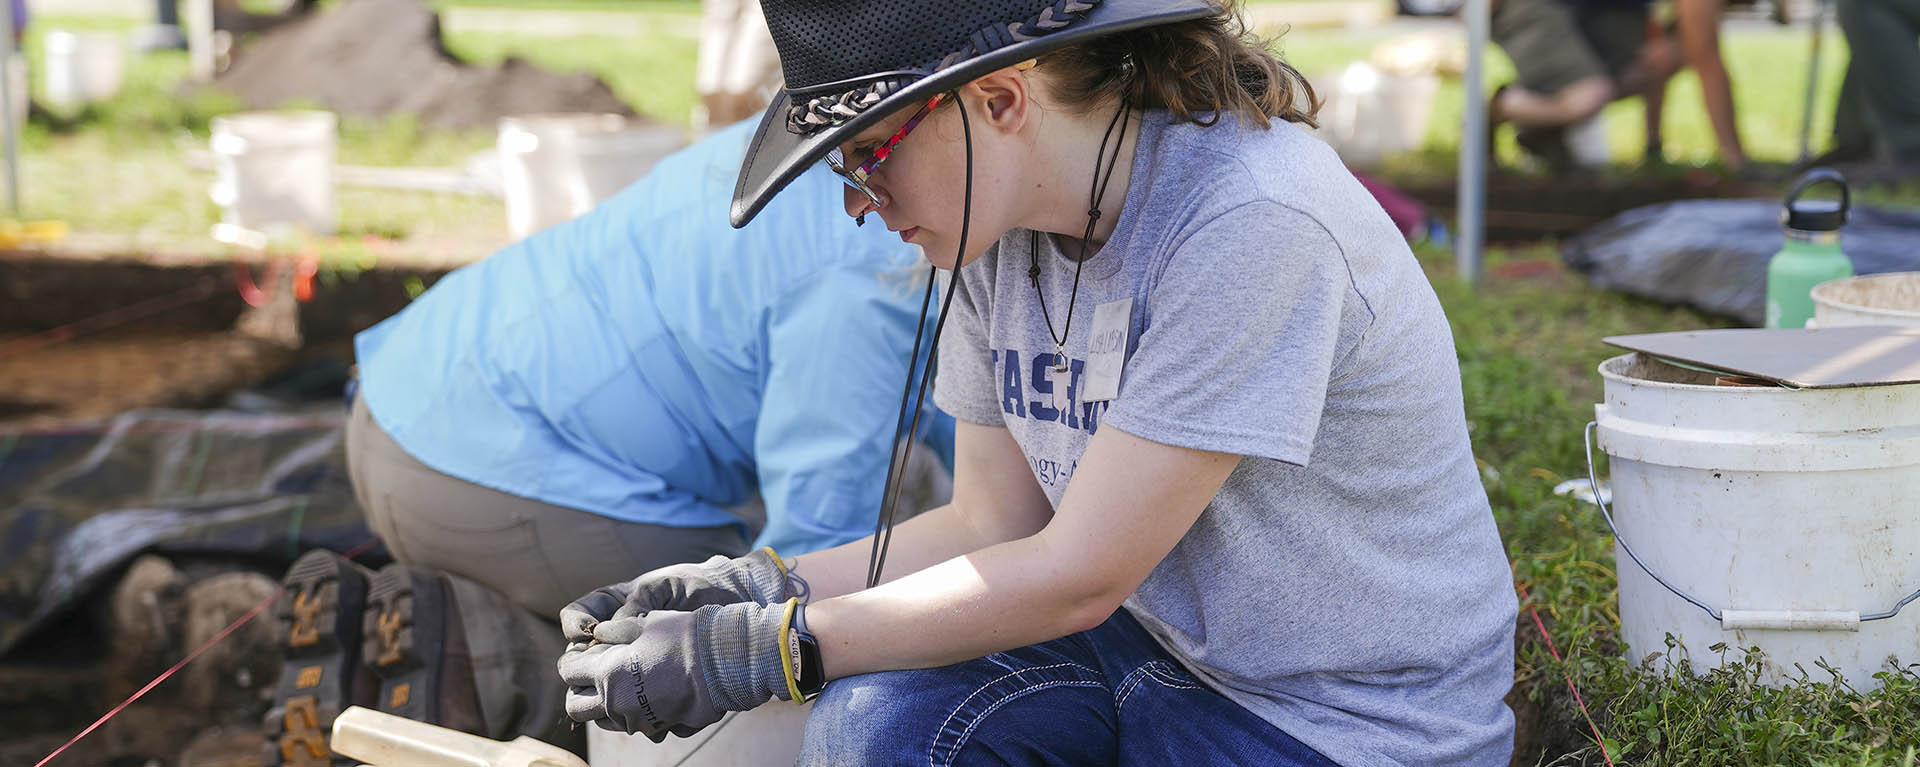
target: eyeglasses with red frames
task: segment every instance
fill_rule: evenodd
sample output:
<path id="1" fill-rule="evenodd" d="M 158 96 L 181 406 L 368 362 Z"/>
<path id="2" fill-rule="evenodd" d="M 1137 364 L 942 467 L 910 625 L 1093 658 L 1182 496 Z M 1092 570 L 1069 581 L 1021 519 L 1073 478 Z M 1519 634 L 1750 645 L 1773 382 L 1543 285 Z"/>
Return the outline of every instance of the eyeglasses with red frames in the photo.
<path id="1" fill-rule="evenodd" d="M 841 148 L 837 146 L 830 150 L 824 159 L 829 168 L 848 185 L 865 195 L 876 207 L 882 204 L 878 195 L 868 186 L 867 181 L 876 167 L 890 156 L 893 149 L 927 116 L 947 97 L 948 93 L 941 93 L 932 98 L 902 125 L 885 143 L 874 149 L 871 155 L 858 165 L 849 169 L 848 158 Z"/>

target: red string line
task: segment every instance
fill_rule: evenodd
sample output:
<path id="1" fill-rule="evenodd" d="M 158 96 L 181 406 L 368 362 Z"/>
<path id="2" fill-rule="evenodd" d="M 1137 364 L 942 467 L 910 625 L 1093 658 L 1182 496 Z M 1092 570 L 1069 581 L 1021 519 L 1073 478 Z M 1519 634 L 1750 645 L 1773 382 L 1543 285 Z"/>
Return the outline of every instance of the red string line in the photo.
<path id="1" fill-rule="evenodd" d="M 0 344 L 0 358 L 16 355 L 83 335 L 114 327 L 211 297 L 216 291 L 217 283 L 210 279 L 203 279 L 192 286 L 167 294 L 147 299 L 54 328 L 39 334 Z"/>
<path id="2" fill-rule="evenodd" d="M 284 593 L 283 587 L 276 589 L 274 593 L 253 607 L 249 611 L 217 633 L 206 642 L 134 693 L 38 762 L 33 767 L 44 767 L 55 758 L 180 670 L 245 624 L 258 616 Z M 351 560 L 378 542 L 377 538 L 369 538 L 340 556 Z"/>
<path id="3" fill-rule="evenodd" d="M 1565 678 L 1568 687 L 1587 722 L 1596 742 L 1600 748 L 1605 762 L 1610 767 L 1614 765 L 1600 732 L 1569 672 Z M 1538 631 L 1556 662 L 1564 666 L 1564 661 L 1558 652 L 1537 610 L 1529 603 L 1527 609 Z M 1522 603 L 1526 603 L 1530 600 L 1526 588 L 1516 580 L 1515 584 Z"/>

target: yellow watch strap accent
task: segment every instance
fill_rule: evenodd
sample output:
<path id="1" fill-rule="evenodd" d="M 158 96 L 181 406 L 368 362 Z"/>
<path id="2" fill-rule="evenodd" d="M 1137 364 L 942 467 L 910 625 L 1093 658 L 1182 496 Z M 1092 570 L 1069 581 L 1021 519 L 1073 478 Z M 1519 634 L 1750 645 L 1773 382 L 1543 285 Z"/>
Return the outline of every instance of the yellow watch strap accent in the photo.
<path id="1" fill-rule="evenodd" d="M 787 600 L 779 627 L 778 638 L 781 662 L 785 681 L 793 703 L 801 706 L 806 702 L 798 687 L 791 651 L 792 646 L 791 635 L 792 621 L 799 604 L 799 599 L 795 597 Z"/>

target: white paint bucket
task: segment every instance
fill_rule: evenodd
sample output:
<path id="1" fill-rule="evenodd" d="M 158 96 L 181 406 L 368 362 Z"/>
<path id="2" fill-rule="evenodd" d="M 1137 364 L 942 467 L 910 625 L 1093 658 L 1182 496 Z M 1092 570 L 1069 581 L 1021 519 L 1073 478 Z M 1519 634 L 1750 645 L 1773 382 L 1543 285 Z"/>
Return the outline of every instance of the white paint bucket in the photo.
<path id="1" fill-rule="evenodd" d="M 658 745 L 642 736 L 611 732 L 597 726 L 587 726 L 588 761 L 591 767 L 738 767 L 794 764 L 798 756 L 807 717 L 811 710 L 812 702 L 800 706 L 776 699 L 753 710 L 728 714 L 719 722 L 688 738 L 671 737 Z"/>
<path id="2" fill-rule="evenodd" d="M 126 53 L 124 41 L 118 35 L 61 31 L 49 31 L 45 37 L 43 51 L 45 97 L 48 108 L 60 111 L 74 111 L 91 104 L 110 99 L 119 92 L 124 76 Z"/>
<path id="3" fill-rule="evenodd" d="M 1920 327 L 1920 272 L 1899 272 L 1849 278 L 1822 283 L 1814 288 L 1811 293 L 1815 306 L 1814 326 L 1835 327 L 1870 325 Z"/>
<path id="4" fill-rule="evenodd" d="M 334 165 L 337 143 L 335 114 L 323 111 L 269 111 L 231 114 L 212 119 L 211 149 L 216 161 L 216 181 L 209 194 L 224 210 L 223 223 L 242 229 L 274 235 L 302 232 L 325 235 L 334 232 Z"/>
<path id="5" fill-rule="evenodd" d="M 1714 375 L 1683 369 L 1634 353 L 1602 362 L 1605 403 L 1596 406 L 1599 445 L 1611 457 L 1612 521 L 1617 528 L 1620 619 L 1631 661 L 1666 650 L 1665 635 L 1676 635 L 1696 668 L 1721 665 L 1712 645 L 1725 642 L 1738 662 L 1742 648 L 1757 646 L 1765 652 L 1765 682 L 1776 684 L 1798 677 L 1798 664 L 1814 682 L 1831 680 L 1814 663 L 1821 660 L 1839 670 L 1856 689 L 1874 689 L 1891 655 L 1902 664 L 1920 663 L 1920 606 L 1902 605 L 1920 593 L 1920 385 L 1793 390 L 1779 387 L 1715 386 Z"/>
<path id="6" fill-rule="evenodd" d="M 644 175 L 662 157 L 684 145 L 685 137 L 681 128 L 643 123 L 613 114 L 538 114 L 505 117 L 501 119 L 497 138 L 510 236 L 516 240 L 584 213 Z"/>
<path id="7" fill-rule="evenodd" d="M 1439 85 L 1439 76 L 1431 73 L 1395 74 L 1383 71 L 1367 62 L 1354 62 L 1335 76 L 1317 79 L 1323 101 L 1318 135 L 1336 150 L 1347 163 L 1358 165 L 1372 165 L 1389 155 L 1418 148 L 1423 144 Z"/>
<path id="8" fill-rule="evenodd" d="M 1569 153 L 1577 165 L 1584 167 L 1599 167 L 1611 162 L 1611 150 L 1604 111 L 1596 113 L 1584 120 L 1568 127 L 1565 133 L 1565 140 Z"/>

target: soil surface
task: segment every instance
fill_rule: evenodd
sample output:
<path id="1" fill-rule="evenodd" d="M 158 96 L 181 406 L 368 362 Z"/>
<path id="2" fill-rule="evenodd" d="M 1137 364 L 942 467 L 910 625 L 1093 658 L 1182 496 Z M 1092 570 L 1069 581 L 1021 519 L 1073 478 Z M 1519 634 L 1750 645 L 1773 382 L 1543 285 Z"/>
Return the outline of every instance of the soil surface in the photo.
<path id="1" fill-rule="evenodd" d="M 277 270 L 249 265 L 244 281 L 266 293 L 265 309 L 251 309 L 237 286 L 243 281 L 233 262 L 217 259 L 148 257 L 138 254 L 72 256 L 56 252 L 0 252 L 0 425 L 15 419 L 99 418 L 139 407 L 216 407 L 232 392 L 253 387 L 320 358 L 351 361 L 351 336 L 398 311 L 409 301 L 408 282 L 430 285 L 453 265 L 384 266 L 317 284 L 308 302 L 290 300 L 291 270 L 281 269 L 278 285 L 265 276 Z"/>
<path id="2" fill-rule="evenodd" d="M 235 93 L 254 108 L 274 108 L 290 102 L 313 103 L 343 114 L 370 116 L 413 114 L 430 127 L 452 129 L 493 128 L 502 115 L 558 112 L 602 112 L 632 116 L 634 112 L 596 77 L 583 73 L 557 74 L 511 58 L 496 68 L 470 67 L 453 57 L 444 47 L 437 15 L 418 0 L 349 0 L 331 11 L 313 13 L 275 28 L 239 48 L 229 69 L 215 78 L 213 86 Z"/>

